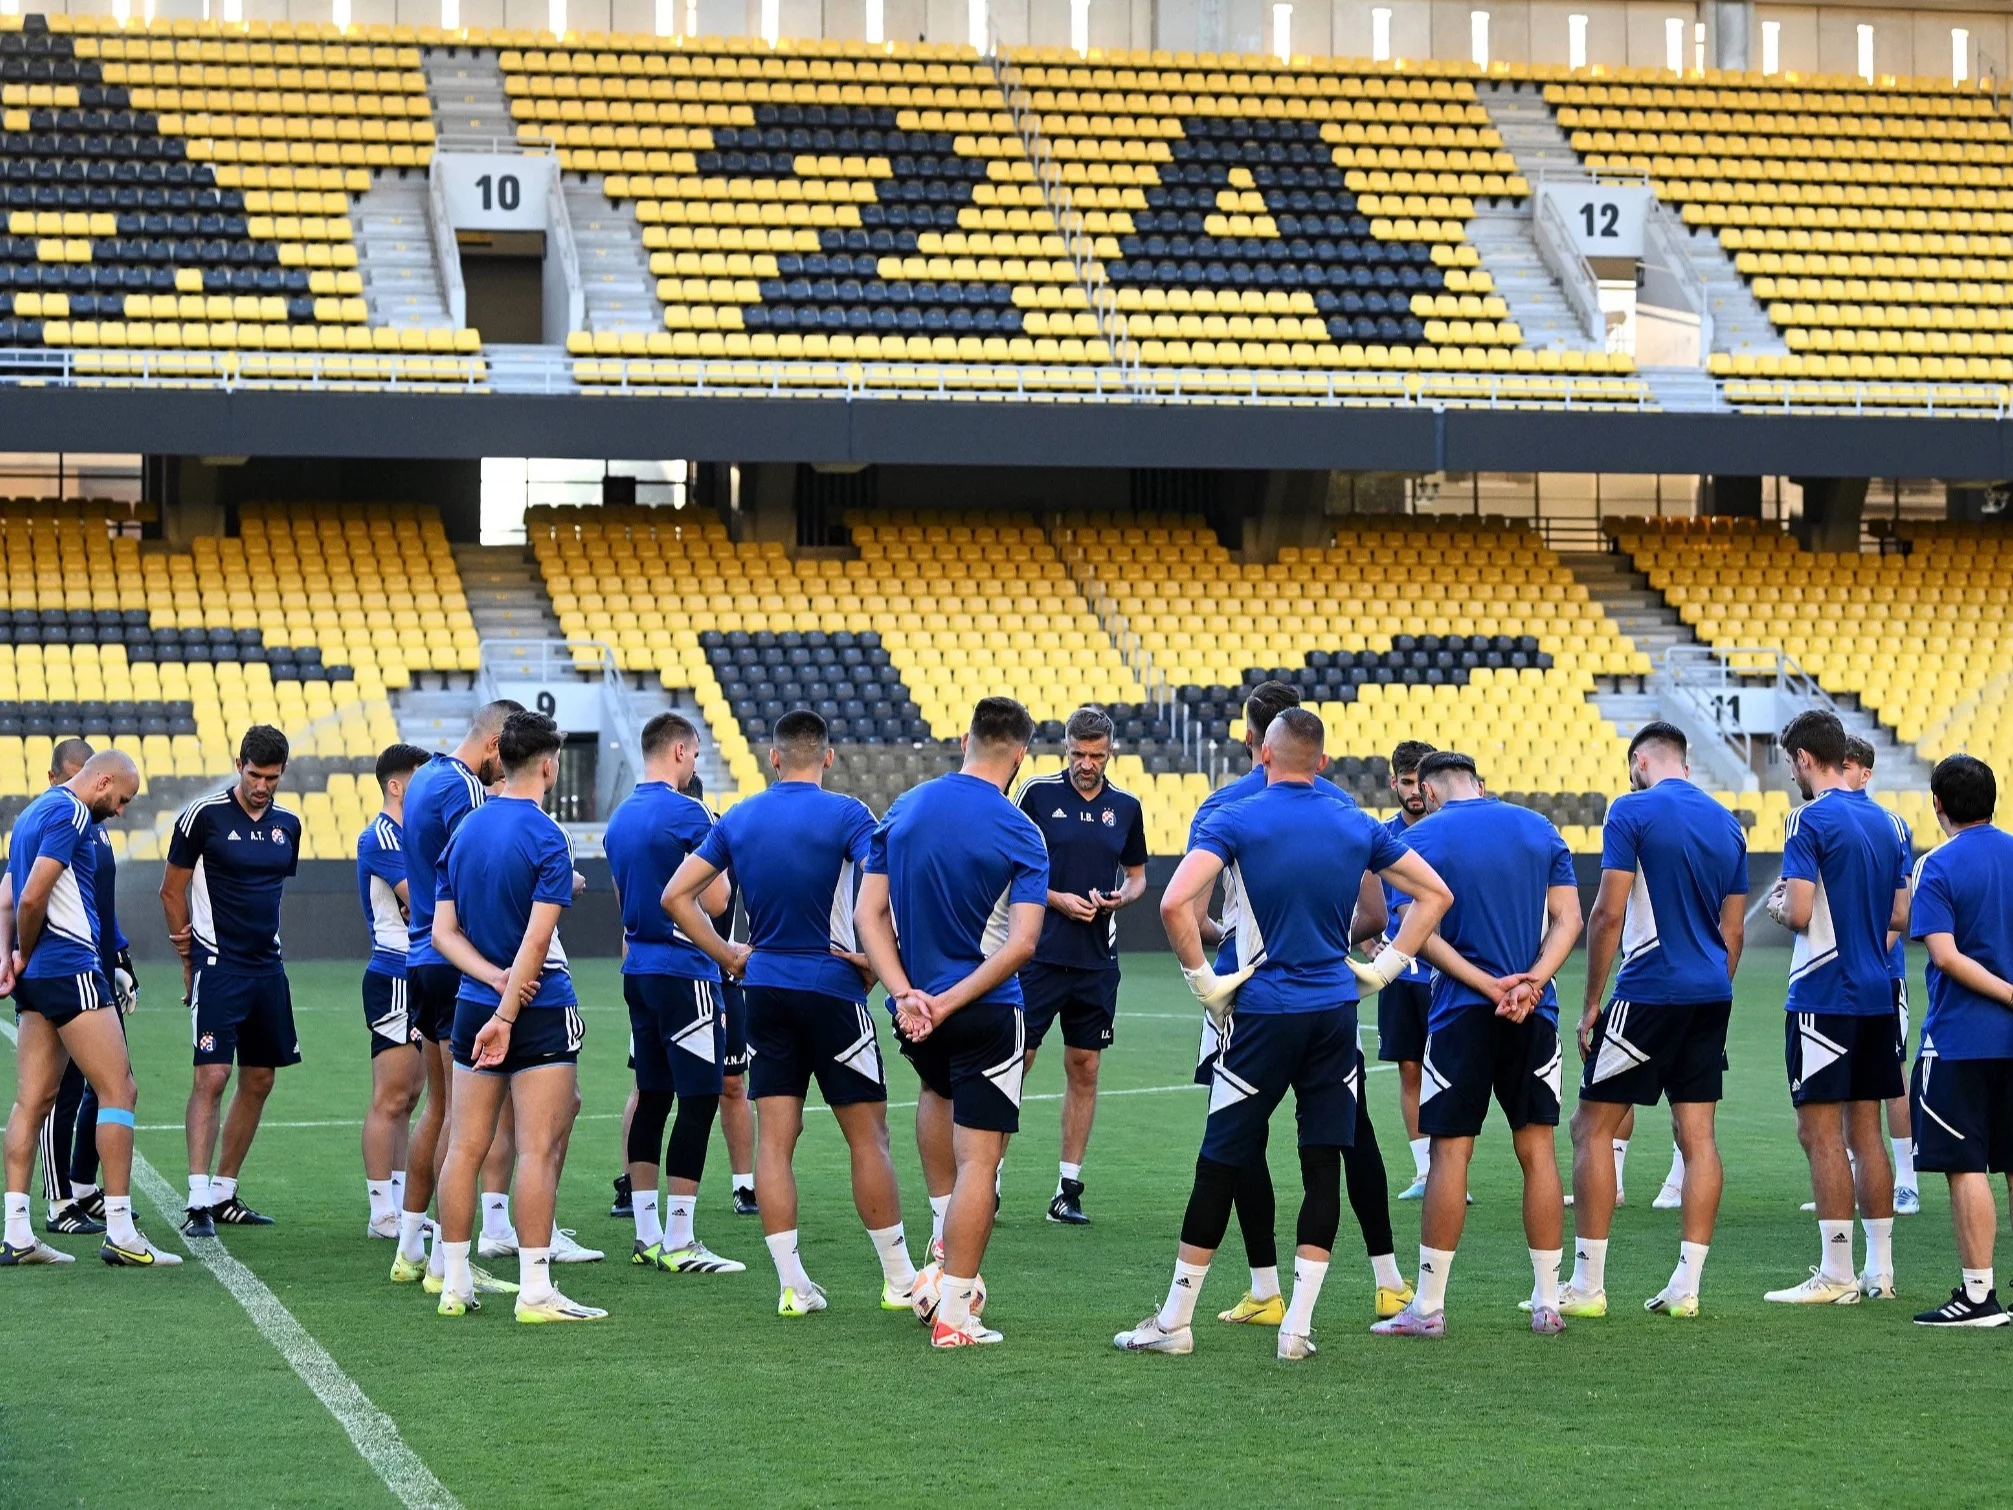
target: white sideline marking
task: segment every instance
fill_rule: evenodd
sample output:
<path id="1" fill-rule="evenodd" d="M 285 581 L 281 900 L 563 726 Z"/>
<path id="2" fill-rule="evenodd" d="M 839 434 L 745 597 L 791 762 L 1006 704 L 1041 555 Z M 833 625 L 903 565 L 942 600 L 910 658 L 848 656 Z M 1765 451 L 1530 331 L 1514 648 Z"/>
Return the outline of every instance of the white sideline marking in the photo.
<path id="1" fill-rule="evenodd" d="M 408 1510 L 462 1510 L 459 1502 L 402 1439 L 394 1421 L 371 1402 L 361 1389 L 248 1267 L 234 1258 L 219 1239 L 184 1238 L 180 1240 L 242 1307 L 259 1330 L 343 1428 L 361 1457 Z M 134 1152 L 132 1176 L 167 1225 L 178 1230 L 179 1195 L 138 1151 Z M 0 1030 L 11 1043 L 19 1043 L 15 1024 L 0 1016 Z"/>

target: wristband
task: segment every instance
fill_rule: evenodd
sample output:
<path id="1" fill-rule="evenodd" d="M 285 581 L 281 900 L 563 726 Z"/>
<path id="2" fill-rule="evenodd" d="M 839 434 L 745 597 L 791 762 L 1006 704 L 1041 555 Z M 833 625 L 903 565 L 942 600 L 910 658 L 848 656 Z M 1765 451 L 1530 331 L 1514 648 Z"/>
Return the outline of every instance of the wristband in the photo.
<path id="1" fill-rule="evenodd" d="M 499 1010 L 492 1016 L 497 1020 L 501 1022 L 506 1026 L 514 1026 L 517 1019 L 514 1017 L 504 1017 Z"/>

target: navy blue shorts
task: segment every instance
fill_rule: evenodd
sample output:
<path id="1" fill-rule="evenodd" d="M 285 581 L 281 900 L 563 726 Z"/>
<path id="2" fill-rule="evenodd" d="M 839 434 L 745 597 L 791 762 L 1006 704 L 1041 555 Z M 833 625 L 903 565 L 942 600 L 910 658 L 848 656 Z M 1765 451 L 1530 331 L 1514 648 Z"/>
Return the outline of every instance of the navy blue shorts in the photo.
<path id="1" fill-rule="evenodd" d="M 195 1065 L 230 1064 L 234 1058 L 241 1067 L 279 1068 L 299 1063 L 302 1059 L 292 1011 L 289 981 L 283 971 L 243 973 L 218 964 L 198 965 L 192 977 L 190 1000 Z"/>
<path id="2" fill-rule="evenodd" d="M 738 984 L 722 982 L 719 988 L 724 1032 L 723 1074 L 727 1076 L 741 1075 L 749 1071 L 750 1043 L 748 1024 L 748 1006 L 745 988 Z"/>
<path id="3" fill-rule="evenodd" d="M 1038 1049 L 1052 1024 L 1060 1017 L 1065 1047 L 1098 1052 L 1112 1045 L 1119 980 L 1118 968 L 1086 969 L 1031 962 L 1018 973 L 1024 999 L 1025 1036 L 1028 1049 Z"/>
<path id="4" fill-rule="evenodd" d="M 407 966 L 407 993 L 408 1011 L 412 1025 L 424 1040 L 436 1043 L 448 1043 L 453 1033 L 462 978 L 458 968 L 445 962 Z"/>
<path id="5" fill-rule="evenodd" d="M 115 1006 L 112 992 L 103 974 L 97 971 L 87 971 L 71 975 L 24 977 L 16 981 L 13 997 L 17 1021 L 23 1012 L 35 1012 L 59 1029 L 88 1012 Z"/>
<path id="6" fill-rule="evenodd" d="M 886 1088 L 875 1025 L 865 1004 L 816 992 L 778 987 L 751 987 L 746 989 L 748 1038 L 750 1050 L 749 1093 L 754 1099 L 775 1096 L 803 1099 L 814 1076 L 826 1104 L 833 1106 L 886 1101 Z"/>
<path id="7" fill-rule="evenodd" d="M 1431 982 L 1398 980 L 1386 985 L 1379 994 L 1377 1003 L 1378 1059 L 1384 1062 L 1418 1062 L 1423 1060 L 1431 998 Z"/>
<path id="8" fill-rule="evenodd" d="M 1213 1083 L 1216 1060 L 1221 1048 L 1221 1038 L 1214 1023 L 1205 1010 L 1201 1014 L 1201 1034 L 1197 1054 L 1197 1062 L 1193 1077 L 1195 1084 L 1206 1087 Z"/>
<path id="9" fill-rule="evenodd" d="M 497 1010 L 492 1004 L 457 1000 L 451 1038 L 452 1061 L 459 1067 L 482 1074 L 508 1077 L 520 1072 L 558 1064 L 577 1064 L 585 1027 L 576 1004 L 521 1009 L 511 1030 L 509 1047 L 501 1064 L 477 1070 L 473 1062 L 475 1037 Z"/>
<path id="10" fill-rule="evenodd" d="M 403 976 L 381 971 L 366 971 L 362 979 L 362 997 L 365 1021 L 369 1032 L 372 1059 L 387 1050 L 407 1045 L 417 1046 L 421 1036 L 410 1014 L 408 980 Z"/>
<path id="11" fill-rule="evenodd" d="M 726 1043 L 725 1023 L 719 1005 L 719 983 L 661 973 L 624 975 L 623 986 L 631 1023 L 631 1051 L 637 1089 L 646 1093 L 685 1096 L 718 1096 L 722 1093 Z"/>
<path id="12" fill-rule="evenodd" d="M 1796 1106 L 1890 1099 L 1903 1094 L 1905 1049 L 1899 1006 L 1877 1015 L 1786 1013 L 1785 1053 L 1792 1103 Z"/>
<path id="13" fill-rule="evenodd" d="M 1723 1077 L 1727 1068 L 1726 1041 L 1731 1009 L 1731 1000 L 1692 1004 L 1644 1004 L 1612 999 L 1596 1022 L 1583 1068 L 1580 1099 L 1588 1101 L 1649 1106 L 1662 1097 L 1673 1103 L 1716 1103 L 1722 1099 Z"/>
<path id="14" fill-rule="evenodd" d="M 1312 1012 L 1233 1014 L 1215 1062 L 1201 1156 L 1220 1163 L 1241 1167 L 1263 1157 L 1271 1115 L 1289 1090 L 1293 1091 L 1300 1147 L 1353 1147 L 1361 1082 L 1356 1005 L 1352 1003 Z"/>
<path id="15" fill-rule="evenodd" d="M 2013 1059 L 1948 1060 L 1931 1053 L 1916 1059 L 1911 1090 L 1911 1121 L 1918 1171 L 1949 1173 L 2013 1173 Z"/>
<path id="16" fill-rule="evenodd" d="M 1435 1137 L 1476 1137 L 1482 1130 L 1492 1093 L 1513 1131 L 1532 1125 L 1556 1127 L 1559 1121 L 1562 1060 L 1556 1023 L 1534 1012 L 1520 1024 L 1496 1015 L 1493 1006 L 1478 1004 L 1460 1008 L 1454 1017 L 1429 1033 L 1422 1062 L 1420 1133 Z"/>
<path id="17" fill-rule="evenodd" d="M 902 1051 L 929 1090 L 952 1102 L 954 1124 L 977 1130 L 1010 1133 L 1018 1132 L 1025 1049 L 1023 1013 L 1011 1004 L 974 1003 L 956 1012 L 918 1044 L 903 1039 L 897 1023 L 896 1035 Z"/>

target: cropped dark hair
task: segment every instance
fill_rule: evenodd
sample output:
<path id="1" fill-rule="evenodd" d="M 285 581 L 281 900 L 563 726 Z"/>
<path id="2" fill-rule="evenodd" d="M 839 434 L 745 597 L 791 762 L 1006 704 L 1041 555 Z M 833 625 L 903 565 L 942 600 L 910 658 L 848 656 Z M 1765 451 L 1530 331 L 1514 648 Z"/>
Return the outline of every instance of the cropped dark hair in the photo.
<path id="1" fill-rule="evenodd" d="M 677 743 L 697 740 L 698 730 L 688 718 L 676 712 L 666 711 L 653 716 L 644 726 L 640 737 L 645 758 L 656 756 Z"/>
<path id="2" fill-rule="evenodd" d="M 1683 731 L 1674 724 L 1666 721 L 1657 720 L 1646 724 L 1636 732 L 1630 741 L 1627 754 L 1631 759 L 1638 749 L 1645 744 L 1660 744 L 1669 748 L 1681 760 L 1688 758 L 1688 741 Z"/>
<path id="3" fill-rule="evenodd" d="M 96 753 L 89 742 L 79 737 L 72 737 L 58 741 L 52 748 L 49 773 L 53 776 L 63 775 L 66 767 L 73 771 L 80 769 Z"/>
<path id="4" fill-rule="evenodd" d="M 1424 741 L 1406 740 L 1396 744 L 1391 757 L 1390 768 L 1393 775 L 1402 776 L 1416 773 L 1423 759 L 1436 751 L 1435 747 Z"/>
<path id="5" fill-rule="evenodd" d="M 1971 824 L 1991 820 L 1996 806 L 1996 777 L 1991 767 L 1976 757 L 1964 753 L 1944 757 L 1933 769 L 1930 783 L 1933 796 L 1941 805 L 1945 814 L 1953 824 Z"/>
<path id="6" fill-rule="evenodd" d="M 1077 741 L 1110 740 L 1114 738 L 1116 730 L 1115 722 L 1103 708 L 1093 705 L 1087 705 L 1077 709 L 1071 714 L 1065 729 L 1066 738 Z"/>
<path id="7" fill-rule="evenodd" d="M 1479 772 L 1474 758 L 1467 754 L 1455 751 L 1436 751 L 1421 760 L 1418 767 L 1418 777 L 1423 781 L 1446 772 L 1462 772 L 1479 781 Z"/>
<path id="8" fill-rule="evenodd" d="M 971 743 L 988 747 L 1011 746 L 1025 747 L 1032 739 L 1035 725 L 1027 710 L 1018 700 L 1003 696 L 992 696 L 981 699 L 975 706 L 969 729 Z"/>
<path id="9" fill-rule="evenodd" d="M 403 776 L 428 763 L 430 757 L 427 751 L 408 743 L 394 743 L 383 750 L 377 760 L 375 768 L 376 779 L 382 789 L 391 779 Z"/>
<path id="10" fill-rule="evenodd" d="M 277 765 L 284 768 L 288 762 L 290 750 L 289 742 L 282 731 L 270 725 L 258 724 L 248 728 L 241 741 L 238 757 L 239 765 L 263 767 Z"/>
<path id="11" fill-rule="evenodd" d="M 1875 768 L 1876 753 L 1873 745 L 1868 741 L 1856 735 L 1848 735 L 1845 744 L 1845 759 L 1869 771 Z"/>
<path id="12" fill-rule="evenodd" d="M 1838 716 L 1826 710 L 1810 710 L 1796 716 L 1782 732 L 1779 742 L 1783 757 L 1791 760 L 1800 749 L 1821 767 L 1834 770 L 1842 766 L 1847 752 L 1847 734 Z"/>
<path id="13" fill-rule="evenodd" d="M 1249 736 L 1255 741 L 1261 742 L 1273 718 L 1286 709 L 1299 706 L 1302 699 L 1297 689 L 1281 681 L 1269 680 L 1256 684 L 1247 695 L 1244 708 L 1244 714 Z"/>
<path id="14" fill-rule="evenodd" d="M 514 773 L 532 762 L 557 753 L 564 745 L 564 736 L 553 719 L 535 712 L 523 711 L 509 715 L 499 737 L 498 755 L 507 771 Z"/>
<path id="15" fill-rule="evenodd" d="M 785 765 L 795 768 L 816 764 L 829 744 L 829 727 L 825 719 L 813 710 L 798 708 L 785 713 L 777 720 L 772 733 L 772 743 L 782 756 Z"/>
<path id="16" fill-rule="evenodd" d="M 1310 747 L 1317 753 L 1325 749 L 1326 729 L 1319 716 L 1304 707 L 1281 709 L 1272 722 L 1287 736 L 1304 747 Z M 1271 726 L 1268 726 L 1267 735 L 1271 734 Z"/>

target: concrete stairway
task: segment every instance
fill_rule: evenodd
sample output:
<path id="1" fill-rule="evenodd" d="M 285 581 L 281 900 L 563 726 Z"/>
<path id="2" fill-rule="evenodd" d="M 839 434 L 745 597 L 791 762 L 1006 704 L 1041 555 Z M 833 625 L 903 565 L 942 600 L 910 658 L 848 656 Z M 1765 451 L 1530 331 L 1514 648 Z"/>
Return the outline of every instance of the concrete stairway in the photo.
<path id="1" fill-rule="evenodd" d="M 1478 84 L 1477 95 L 1503 139 L 1504 148 L 1515 158 L 1519 172 L 1535 187 L 1540 177 L 1552 180 L 1587 180 L 1590 176 L 1543 98 L 1539 84 L 1498 82 Z"/>
<path id="2" fill-rule="evenodd" d="M 629 206 L 613 204 L 605 194 L 601 175 L 585 179 L 567 178 L 562 187 L 578 253 L 585 300 L 586 327 L 589 331 L 650 332 L 661 328 L 661 313 L 636 217 Z"/>
<path id="3" fill-rule="evenodd" d="M 1697 643 L 1696 638 L 1674 609 L 1656 592 L 1627 556 L 1611 553 L 1561 555 L 1561 561 L 1634 645 L 1659 665 L 1664 651 L 1673 645 Z"/>
<path id="4" fill-rule="evenodd" d="M 1712 347 L 1715 351 L 1783 354 L 1788 348 L 1711 230 L 1688 228 L 1682 240 L 1687 259 L 1705 285 L 1714 324 Z"/>
<path id="5" fill-rule="evenodd" d="M 1642 367 L 1638 375 L 1648 384 L 1652 404 L 1661 410 L 1695 412 L 1722 411 L 1729 407 L 1723 402 L 1717 380 L 1703 369 L 1691 367 Z"/>
<path id="6" fill-rule="evenodd" d="M 421 173 L 380 172 L 359 205 L 355 245 L 371 325 L 444 329 L 453 325 L 441 287 L 427 215 L 427 178 Z"/>
<path id="7" fill-rule="evenodd" d="M 514 142 L 516 126 L 511 117 L 503 79 L 495 54 L 436 48 L 425 51 L 422 61 L 437 132 L 443 138 Z"/>
<path id="8" fill-rule="evenodd" d="M 1558 281 L 1541 258 L 1533 234 L 1533 221 L 1528 208 L 1481 209 L 1468 224 L 1468 235 L 1513 320 L 1521 327 L 1525 344 L 1535 349 L 1580 350 L 1598 349 L 1569 305 Z"/>
<path id="9" fill-rule="evenodd" d="M 519 658 L 530 659 L 536 654 L 529 647 L 537 641 L 562 639 L 564 634 L 536 568 L 523 547 L 458 544 L 452 548 L 477 633 L 482 641 L 522 641 L 527 645 Z"/>

